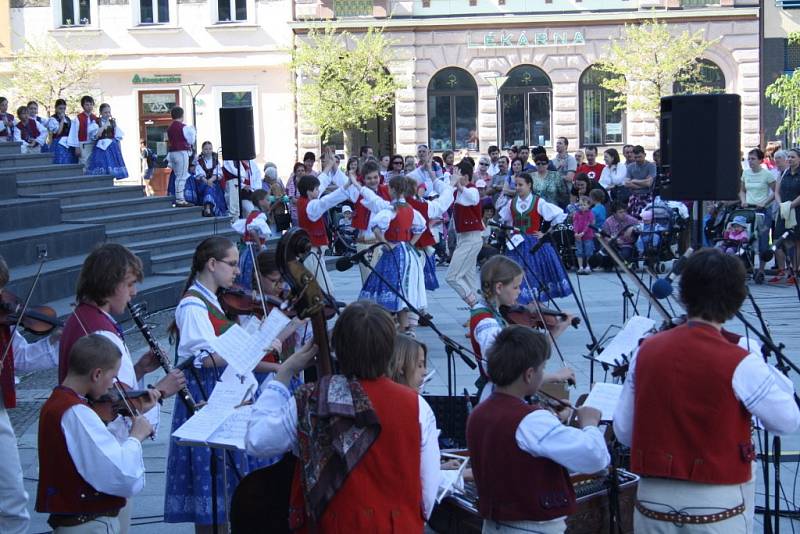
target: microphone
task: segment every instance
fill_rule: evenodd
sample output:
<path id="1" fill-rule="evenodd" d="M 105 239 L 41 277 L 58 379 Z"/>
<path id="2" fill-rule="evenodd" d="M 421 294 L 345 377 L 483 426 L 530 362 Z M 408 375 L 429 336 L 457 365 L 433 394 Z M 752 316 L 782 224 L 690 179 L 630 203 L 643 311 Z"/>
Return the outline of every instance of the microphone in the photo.
<path id="1" fill-rule="evenodd" d="M 336 263 L 336 269 L 341 272 L 347 271 L 349 269 L 354 265 L 358 264 L 364 257 L 378 247 L 383 245 L 383 242 L 378 242 L 359 252 L 350 256 L 344 256 L 338 259 Z"/>
<path id="2" fill-rule="evenodd" d="M 681 273 L 689 256 L 694 252 L 693 248 L 689 247 L 682 256 L 675 261 L 670 272 L 666 277 L 657 280 L 653 283 L 652 290 L 653 295 L 658 299 L 665 299 L 672 295 L 674 290 L 673 291 L 672 279 Z"/>
<path id="3" fill-rule="evenodd" d="M 778 248 L 782 248 L 784 241 L 790 236 L 790 232 L 786 230 L 773 244 L 773 245 L 763 252 L 762 251 L 759 255 L 761 262 L 766 263 L 773 259 Z"/>
<path id="4" fill-rule="evenodd" d="M 492 226 L 501 230 L 512 232 L 516 232 L 517 229 L 515 227 L 503 224 L 503 223 L 492 220 L 489 220 L 488 223 L 489 226 Z"/>

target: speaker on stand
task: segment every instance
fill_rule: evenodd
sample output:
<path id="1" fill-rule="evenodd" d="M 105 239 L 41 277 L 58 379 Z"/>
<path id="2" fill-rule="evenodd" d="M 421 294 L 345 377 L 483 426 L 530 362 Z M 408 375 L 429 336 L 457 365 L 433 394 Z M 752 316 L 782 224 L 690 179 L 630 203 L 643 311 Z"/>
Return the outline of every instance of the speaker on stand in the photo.
<path id="1" fill-rule="evenodd" d="M 683 201 L 694 201 L 693 244 L 695 248 L 702 246 L 703 201 L 734 200 L 738 199 L 741 175 L 741 100 L 739 95 L 729 94 L 705 94 L 701 95 L 680 95 L 661 98 L 660 107 L 660 144 L 662 168 L 658 170 L 661 177 L 660 194 L 663 199 Z"/>
<path id="2" fill-rule="evenodd" d="M 251 160 L 256 156 L 254 131 L 253 108 L 248 106 L 246 107 L 223 107 L 219 109 L 222 158 L 226 160 L 236 161 L 237 173 L 237 193 L 239 208 L 239 218 L 243 217 L 241 188 L 240 165 L 241 160 Z"/>

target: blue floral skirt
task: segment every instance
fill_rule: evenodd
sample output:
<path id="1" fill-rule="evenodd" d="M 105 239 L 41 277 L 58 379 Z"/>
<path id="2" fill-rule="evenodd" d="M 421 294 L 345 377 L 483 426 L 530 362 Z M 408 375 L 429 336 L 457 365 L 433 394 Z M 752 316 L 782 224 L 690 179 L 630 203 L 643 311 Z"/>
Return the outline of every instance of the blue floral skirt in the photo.
<path id="1" fill-rule="evenodd" d="M 421 309 L 427 307 L 427 297 L 425 293 L 425 284 L 422 260 L 420 256 L 424 252 L 418 251 L 407 242 L 400 242 L 390 250 L 384 250 L 375 268 L 391 286 L 402 294 L 414 306 Z M 358 298 L 375 302 L 393 313 L 406 309 L 407 305 L 389 288 L 378 277 L 375 273 L 370 273 L 363 286 Z"/>
<path id="2" fill-rule="evenodd" d="M 432 291 L 439 288 L 439 284 L 436 272 L 436 265 L 435 254 L 428 254 L 423 248 L 421 251 L 424 255 L 424 277 L 425 289 Z"/>
<path id="3" fill-rule="evenodd" d="M 571 289 L 560 259 L 550 243 L 546 243 L 533 255 L 529 252 L 538 241 L 537 237 L 530 235 L 524 235 L 524 241 L 513 250 L 506 251 L 506 255 L 517 262 L 525 271 L 518 300 L 519 304 L 527 304 L 534 300 L 545 302 L 552 298 L 559 298 L 571 295 Z"/>
<path id="4" fill-rule="evenodd" d="M 52 146 L 53 148 L 53 164 L 74 164 L 78 163 L 78 158 L 75 156 L 73 147 L 65 147 L 55 141 Z"/>
<path id="5" fill-rule="evenodd" d="M 86 170 L 86 174 L 95 175 L 111 175 L 118 179 L 127 178 L 129 175 L 122 156 L 119 142 L 115 138 L 105 151 L 95 146 L 91 154 Z"/>
<path id="6" fill-rule="evenodd" d="M 208 186 L 205 182 L 190 174 L 187 179 L 184 191 L 184 199 L 188 202 L 201 206 L 208 204 L 212 205 L 212 211 L 215 216 L 221 216 L 227 214 L 227 207 L 224 192 L 218 181 L 215 181 L 212 186 Z M 174 173 L 171 177 L 173 191 L 174 189 Z"/>

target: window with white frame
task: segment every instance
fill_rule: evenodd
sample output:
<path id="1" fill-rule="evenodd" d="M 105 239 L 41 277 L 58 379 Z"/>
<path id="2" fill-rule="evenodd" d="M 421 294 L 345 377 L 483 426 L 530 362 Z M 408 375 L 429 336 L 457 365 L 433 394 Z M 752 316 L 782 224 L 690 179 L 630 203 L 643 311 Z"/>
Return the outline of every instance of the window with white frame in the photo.
<path id="1" fill-rule="evenodd" d="M 248 20 L 248 0 L 216 0 L 217 12 L 217 22 L 223 23 L 230 22 L 244 22 Z"/>
<path id="2" fill-rule="evenodd" d="M 96 0 L 58 0 L 52 3 L 54 7 L 55 25 L 59 27 L 86 26 L 92 25 L 93 14 L 96 13 L 97 5 Z"/>
<path id="3" fill-rule="evenodd" d="M 170 21 L 170 0 L 133 0 L 138 1 L 139 13 L 139 24 L 145 25 L 150 24 L 168 24 Z"/>

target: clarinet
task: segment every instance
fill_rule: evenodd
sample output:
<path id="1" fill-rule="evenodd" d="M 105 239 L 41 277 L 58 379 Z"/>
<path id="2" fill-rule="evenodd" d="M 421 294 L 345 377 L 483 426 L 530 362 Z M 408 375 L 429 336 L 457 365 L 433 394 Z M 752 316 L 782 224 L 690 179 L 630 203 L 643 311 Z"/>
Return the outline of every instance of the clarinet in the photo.
<path id="1" fill-rule="evenodd" d="M 139 329 L 145 339 L 162 367 L 166 373 L 170 373 L 173 369 L 169 359 L 158 344 L 151 331 L 149 326 L 145 322 L 142 313 L 142 305 L 133 306 L 130 302 L 127 305 L 128 310 L 134 322 Z M 197 405 L 186 385 L 177 392 L 191 414 L 196 413 L 198 409 Z"/>

